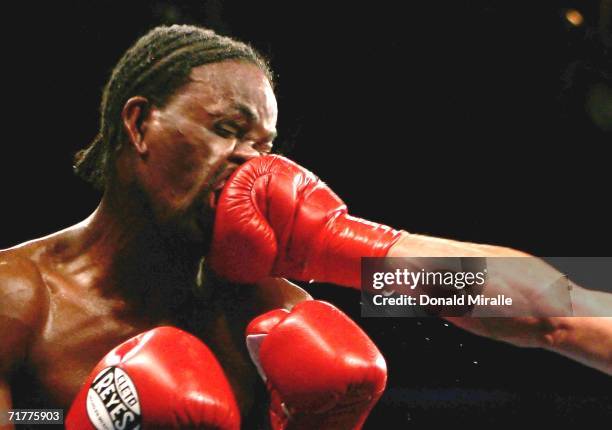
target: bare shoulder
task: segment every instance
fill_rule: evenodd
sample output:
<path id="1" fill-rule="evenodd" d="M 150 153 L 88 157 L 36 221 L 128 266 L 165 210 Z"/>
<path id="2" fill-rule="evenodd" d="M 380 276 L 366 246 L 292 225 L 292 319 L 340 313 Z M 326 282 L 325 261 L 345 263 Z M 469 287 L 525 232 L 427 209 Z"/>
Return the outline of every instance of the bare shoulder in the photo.
<path id="1" fill-rule="evenodd" d="M 48 302 L 48 292 L 40 271 L 36 263 L 18 250 L 9 249 L 0 251 L 0 317 L 14 319 L 31 329 L 38 325 L 45 312 Z"/>
<path id="2" fill-rule="evenodd" d="M 49 298 L 49 291 L 43 275 L 49 271 L 49 265 L 44 262 L 49 260 L 49 256 L 54 256 L 67 248 L 69 243 L 78 235 L 83 223 L 75 225 L 43 237 L 37 238 L 0 251 L 0 316 L 10 316 L 19 320 L 31 328 L 39 323 L 41 318 L 47 317 L 45 310 L 48 306 Z"/>

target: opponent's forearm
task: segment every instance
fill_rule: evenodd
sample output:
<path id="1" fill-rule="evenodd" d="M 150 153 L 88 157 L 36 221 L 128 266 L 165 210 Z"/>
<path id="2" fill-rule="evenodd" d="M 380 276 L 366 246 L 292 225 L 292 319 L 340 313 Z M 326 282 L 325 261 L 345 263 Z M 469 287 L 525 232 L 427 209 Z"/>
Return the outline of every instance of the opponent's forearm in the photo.
<path id="1" fill-rule="evenodd" d="M 610 317 L 612 306 L 612 294 L 589 290 L 573 284 L 571 299 L 573 317 L 510 318 L 448 318 L 453 323 L 471 332 L 511 343 L 518 346 L 535 346 L 550 350 L 612 375 L 612 317 Z M 390 250 L 387 256 L 396 257 L 533 257 L 526 253 L 505 247 L 477 244 L 405 233 L 402 237 Z M 512 281 L 506 285 L 513 287 Z"/>

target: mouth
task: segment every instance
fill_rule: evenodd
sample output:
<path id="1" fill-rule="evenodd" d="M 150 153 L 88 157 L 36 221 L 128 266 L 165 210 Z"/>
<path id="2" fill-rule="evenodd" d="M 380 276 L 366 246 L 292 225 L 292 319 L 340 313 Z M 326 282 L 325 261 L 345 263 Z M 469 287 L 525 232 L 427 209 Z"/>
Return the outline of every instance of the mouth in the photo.
<path id="1" fill-rule="evenodd" d="M 216 210 L 221 193 L 225 184 L 225 181 L 222 181 L 220 186 L 217 186 L 209 192 L 208 196 L 209 198 L 209 207 L 214 210 Z"/>
<path id="2" fill-rule="evenodd" d="M 212 185 L 208 194 L 208 199 L 209 207 L 214 210 L 217 208 L 219 199 L 228 179 L 231 175 L 235 169 L 226 169 L 225 171 L 216 177 Z"/>

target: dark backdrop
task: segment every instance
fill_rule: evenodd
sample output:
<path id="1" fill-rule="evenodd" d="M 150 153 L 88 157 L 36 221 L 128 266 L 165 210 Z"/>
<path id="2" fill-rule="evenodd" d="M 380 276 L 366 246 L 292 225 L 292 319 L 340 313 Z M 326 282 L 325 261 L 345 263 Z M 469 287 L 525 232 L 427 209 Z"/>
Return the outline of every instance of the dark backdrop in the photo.
<path id="1" fill-rule="evenodd" d="M 609 200 L 611 128 L 610 39 L 601 12 L 610 11 L 609 3 L 569 1 L 529 2 L 503 1 L 419 2 L 333 2 L 143 1 L 51 2 L 45 6 L 29 0 L 2 5 L 2 51 L 3 138 L 0 175 L 2 198 L 1 248 L 61 229 L 85 218 L 95 207 L 100 196 L 71 174 L 71 155 L 93 138 L 97 130 L 99 97 L 110 70 L 126 48 L 152 26 L 162 23 L 195 23 L 247 41 L 269 56 L 278 79 L 280 143 L 292 158 L 317 173 L 348 203 L 352 213 L 410 231 L 463 240 L 512 246 L 540 256 L 582 256 L 609 255 L 611 209 L 603 203 Z M 308 288 L 316 296 L 333 301 L 354 317 L 376 341 L 387 357 L 390 377 L 387 392 L 369 419 L 368 428 L 434 428 L 444 424 L 577 424 L 591 417 L 605 424 L 612 418 L 611 378 L 548 352 L 515 348 L 464 333 L 438 319 L 360 319 L 358 293 L 320 284 Z M 566 8 L 577 7 L 584 15 L 584 24 L 575 28 L 565 18 Z"/>

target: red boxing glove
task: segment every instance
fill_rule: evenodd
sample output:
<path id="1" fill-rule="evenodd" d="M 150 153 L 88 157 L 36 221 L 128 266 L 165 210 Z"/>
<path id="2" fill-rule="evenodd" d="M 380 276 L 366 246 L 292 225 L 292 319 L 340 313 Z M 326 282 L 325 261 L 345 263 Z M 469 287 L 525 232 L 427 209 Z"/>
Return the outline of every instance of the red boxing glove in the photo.
<path id="1" fill-rule="evenodd" d="M 310 300 L 297 304 L 291 312 L 284 310 L 276 310 L 265 314 L 252 321 L 247 328 L 247 346 L 252 358 L 266 383 L 271 396 L 270 421 L 274 430 L 328 429 L 341 430 L 361 428 L 369 413 L 383 392 L 386 382 L 386 365 L 383 357 L 375 345 L 361 329 L 343 313 L 329 303 Z"/>
<path id="2" fill-rule="evenodd" d="M 129 339 L 108 353 L 98 364 L 73 402 L 65 423 L 67 430 L 81 430 L 94 429 L 101 430 L 156 429 L 160 428 L 169 429 L 189 428 L 196 429 L 227 429 L 238 430 L 240 426 L 240 414 L 231 388 L 221 367 L 211 351 L 196 337 L 173 327 L 159 327 Z"/>
<path id="3" fill-rule="evenodd" d="M 389 227 L 353 217 L 347 214 L 347 207 L 327 186 L 312 173 L 288 159 L 276 155 L 254 158 L 241 166 L 232 174 L 222 192 L 218 202 L 210 258 L 211 267 L 221 276 L 234 282 L 251 283 L 268 276 L 281 276 L 304 281 L 315 280 L 359 288 L 360 282 L 360 257 L 385 257 L 390 247 L 400 238 L 400 232 Z"/>

